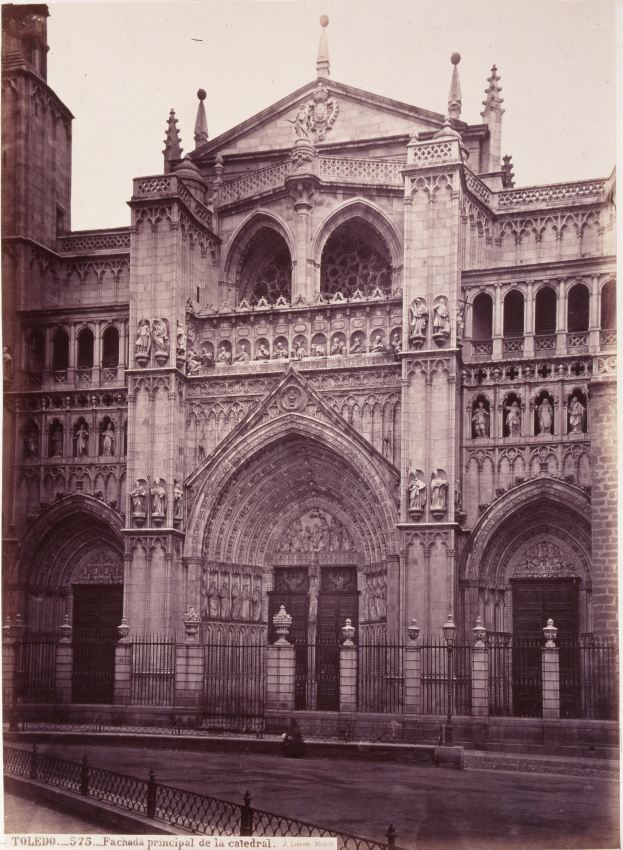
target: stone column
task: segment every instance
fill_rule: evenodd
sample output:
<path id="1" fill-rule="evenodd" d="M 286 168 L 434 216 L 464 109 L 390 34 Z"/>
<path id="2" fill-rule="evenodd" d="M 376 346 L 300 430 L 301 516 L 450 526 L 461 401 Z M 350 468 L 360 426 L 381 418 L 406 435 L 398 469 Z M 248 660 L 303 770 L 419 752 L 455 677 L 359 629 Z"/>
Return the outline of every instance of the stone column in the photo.
<path id="1" fill-rule="evenodd" d="M 273 619 L 278 637 L 274 644 L 267 647 L 266 706 L 267 710 L 281 710 L 290 711 L 294 710 L 295 683 L 295 647 L 288 642 L 287 637 L 292 621 L 292 617 L 286 613 L 283 605 Z"/>
<path id="2" fill-rule="evenodd" d="M 421 648 L 413 643 L 411 643 L 404 648 L 404 710 L 405 714 L 421 714 Z"/>
<path id="3" fill-rule="evenodd" d="M 488 671 L 489 661 L 484 639 L 487 632 L 482 625 L 481 617 L 477 617 L 476 626 L 473 630 L 475 639 L 472 655 L 471 699 L 473 716 L 489 716 L 489 675 Z"/>
<path id="4" fill-rule="evenodd" d="M 56 648 L 55 696 L 56 702 L 61 703 L 70 703 L 72 699 L 73 646 L 71 641 L 72 629 L 70 624 L 68 615 L 65 615 L 64 622 L 61 628 L 61 637 Z"/>
<path id="5" fill-rule="evenodd" d="M 496 283 L 495 289 L 493 309 L 492 346 L 492 355 L 493 359 L 501 359 L 503 354 L 503 303 L 501 293 L 501 285 Z"/>
<path id="6" fill-rule="evenodd" d="M 524 346 L 524 357 L 533 357 L 534 353 L 534 318 L 535 314 L 534 307 L 534 283 L 530 280 L 527 284 L 527 290 L 525 302 Z"/>
<path id="7" fill-rule="evenodd" d="M 542 685 L 543 719 L 558 719 L 560 715 L 559 655 L 559 651 L 554 642 L 557 631 L 551 618 L 543 631 L 547 642 L 542 649 Z"/>
<path id="8" fill-rule="evenodd" d="M 562 279 L 558 281 L 557 292 L 558 301 L 557 302 L 557 316 L 556 339 L 556 354 L 565 354 L 567 349 L 567 286 L 566 281 Z"/>
<path id="9" fill-rule="evenodd" d="M 600 304 L 599 277 L 593 274 L 591 281 L 589 307 L 589 333 L 588 340 L 589 352 L 593 354 L 598 353 L 600 348 Z"/>
<path id="10" fill-rule="evenodd" d="M 292 200 L 296 217 L 295 255 L 293 259 L 293 273 L 291 299 L 293 304 L 301 295 L 310 303 L 316 293 L 312 293 L 310 279 L 308 271 L 310 243 L 310 222 L 317 182 L 313 175 L 313 160 L 314 154 L 312 145 L 305 145 L 293 151 L 293 168 L 295 163 L 294 155 L 310 158 L 299 161 L 299 166 L 305 172 L 309 169 L 309 173 L 304 173 L 299 176 L 289 176 L 287 180 L 287 187 Z"/>

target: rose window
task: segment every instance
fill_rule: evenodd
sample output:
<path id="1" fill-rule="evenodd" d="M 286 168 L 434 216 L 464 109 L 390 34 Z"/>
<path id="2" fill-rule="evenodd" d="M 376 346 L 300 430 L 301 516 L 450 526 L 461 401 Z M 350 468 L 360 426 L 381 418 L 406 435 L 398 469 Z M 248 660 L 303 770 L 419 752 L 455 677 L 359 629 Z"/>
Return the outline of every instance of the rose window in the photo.
<path id="1" fill-rule="evenodd" d="M 391 290 L 391 266 L 388 249 L 382 238 L 372 226 L 360 219 L 354 219 L 341 225 L 328 239 L 322 254 L 321 269 L 321 293 L 330 297 L 339 291 L 348 298 L 358 290 L 365 296 L 370 295 L 378 288 L 381 292 L 389 294 Z"/>

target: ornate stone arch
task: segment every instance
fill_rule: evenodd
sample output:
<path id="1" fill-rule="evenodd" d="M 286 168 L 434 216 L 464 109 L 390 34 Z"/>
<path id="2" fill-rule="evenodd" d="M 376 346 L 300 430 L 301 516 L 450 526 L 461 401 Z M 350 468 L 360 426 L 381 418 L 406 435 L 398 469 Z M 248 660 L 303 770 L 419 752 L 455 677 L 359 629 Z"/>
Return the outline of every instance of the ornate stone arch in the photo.
<path id="1" fill-rule="evenodd" d="M 509 596 L 511 578 L 575 578 L 580 580 L 580 631 L 589 631 L 592 586 L 591 553 L 590 501 L 580 488 L 557 479 L 542 477 L 513 487 L 486 510 L 475 527 L 461 560 L 460 578 L 465 596 L 466 629 L 483 610 L 484 599 L 492 595 L 499 597 Z M 512 625 L 510 605 L 506 605 L 503 615 L 494 630 L 510 631 Z"/>
<path id="2" fill-rule="evenodd" d="M 401 275 L 403 264 L 403 248 L 402 241 L 392 221 L 381 208 L 364 198 L 353 198 L 346 201 L 336 208 L 326 217 L 317 230 L 312 243 L 312 257 L 317 276 L 319 275 L 322 255 L 326 243 L 330 236 L 340 225 L 353 218 L 361 218 L 374 227 L 386 244 L 390 255 L 392 271 L 394 278 L 394 286 L 398 288 L 401 284 Z M 319 292 L 319 279 L 317 288 Z"/>
<path id="3" fill-rule="evenodd" d="M 238 227 L 233 234 L 226 248 L 223 269 L 223 279 L 226 285 L 233 288 L 237 287 L 237 279 L 245 254 L 245 250 L 255 235 L 263 228 L 269 227 L 281 236 L 287 245 L 292 262 L 295 260 L 295 242 L 293 234 L 288 224 L 281 217 L 270 211 L 263 210 L 259 212 L 252 212 Z"/>

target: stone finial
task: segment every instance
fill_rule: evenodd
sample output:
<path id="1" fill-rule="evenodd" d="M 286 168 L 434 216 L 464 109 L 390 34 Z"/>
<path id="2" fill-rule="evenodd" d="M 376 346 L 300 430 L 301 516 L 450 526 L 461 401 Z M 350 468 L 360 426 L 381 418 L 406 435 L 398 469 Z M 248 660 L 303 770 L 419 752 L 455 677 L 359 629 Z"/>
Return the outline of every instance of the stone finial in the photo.
<path id="1" fill-rule="evenodd" d="M 72 632 L 72 627 L 69 619 L 69 615 L 66 613 L 64 616 L 63 622 L 60 627 L 61 639 L 64 642 L 68 642 L 71 640 Z"/>
<path id="2" fill-rule="evenodd" d="M 187 639 L 191 640 L 197 637 L 201 620 L 200 615 L 195 611 L 194 607 L 190 606 L 182 618 Z"/>
<path id="3" fill-rule="evenodd" d="M 330 65 L 328 45 L 326 30 L 329 23 L 329 19 L 327 15 L 321 15 L 320 20 L 321 30 L 318 49 L 316 64 L 317 77 L 330 78 Z"/>
<path id="4" fill-rule="evenodd" d="M 481 617 L 479 615 L 476 619 L 476 624 L 473 630 L 474 639 L 475 641 L 474 646 L 478 648 L 484 648 L 485 646 L 486 628 L 483 626 Z"/>
<path id="5" fill-rule="evenodd" d="M 355 628 L 352 624 L 352 620 L 350 618 L 346 618 L 345 625 L 341 628 L 342 634 L 344 639 L 343 646 L 353 646 L 353 638 L 355 634 Z"/>
<path id="6" fill-rule="evenodd" d="M 289 632 L 292 624 L 292 616 L 286 612 L 284 605 L 281 605 L 278 613 L 273 616 L 273 624 L 278 638 L 275 642 L 276 645 L 289 645 L 287 638 Z"/>
<path id="7" fill-rule="evenodd" d="M 558 631 L 557 627 L 554 626 L 553 619 L 549 618 L 546 625 L 543 629 L 543 633 L 546 640 L 545 647 L 548 648 L 556 648 L 555 639 Z"/>
<path id="8" fill-rule="evenodd" d="M 204 103 L 206 96 L 206 91 L 200 88 L 197 92 L 197 96 L 199 101 L 197 109 L 197 113 L 194 130 L 195 149 L 196 149 L 208 141 L 208 130 L 207 121 Z"/>
<path id="9" fill-rule="evenodd" d="M 501 78 L 497 75 L 497 66 L 493 65 L 491 69 L 491 76 L 487 77 L 488 86 L 485 91 L 486 99 L 482 103 L 485 108 L 480 115 L 486 120 L 489 113 L 498 112 L 501 116 L 505 110 L 500 106 L 505 100 L 499 96 L 502 88 L 499 84 Z"/>
<path id="10" fill-rule="evenodd" d="M 171 108 L 167 122 L 167 127 L 164 141 L 165 147 L 162 152 L 164 156 L 164 169 L 165 173 L 169 173 L 172 169 L 174 163 L 178 162 L 182 156 L 181 140 L 177 126 L 178 121 L 175 115 L 175 111 Z"/>
<path id="11" fill-rule="evenodd" d="M 453 68 L 448 98 L 448 116 L 453 119 L 459 119 L 461 115 L 462 99 L 460 80 L 458 70 L 458 65 L 461 59 L 460 53 L 454 52 L 451 56 L 451 61 Z"/>

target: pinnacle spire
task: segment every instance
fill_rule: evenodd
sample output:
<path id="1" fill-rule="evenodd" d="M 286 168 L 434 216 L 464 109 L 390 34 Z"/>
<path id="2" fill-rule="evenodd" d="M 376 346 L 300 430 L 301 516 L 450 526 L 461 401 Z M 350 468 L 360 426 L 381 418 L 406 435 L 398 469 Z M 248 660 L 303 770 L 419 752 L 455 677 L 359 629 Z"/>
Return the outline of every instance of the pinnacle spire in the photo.
<path id="1" fill-rule="evenodd" d="M 458 65 L 461 59 L 460 53 L 454 52 L 451 56 L 451 61 L 453 69 L 450 87 L 448 97 L 448 116 L 452 119 L 459 119 L 461 114 L 462 101 L 462 97 L 460 81 L 458 70 Z"/>
<path id="2" fill-rule="evenodd" d="M 171 164 L 180 160 L 182 156 L 181 140 L 177 126 L 178 121 L 175 115 L 174 109 L 171 109 L 168 117 L 164 143 L 166 148 L 162 151 L 164 158 L 165 174 L 172 170 Z"/>
<path id="3" fill-rule="evenodd" d="M 504 100 L 500 95 L 502 88 L 499 84 L 501 78 L 497 75 L 497 68 L 494 64 L 491 69 L 491 76 L 487 77 L 488 86 L 485 91 L 486 99 L 482 103 L 485 108 L 481 113 L 481 116 L 486 119 L 489 114 L 493 112 L 499 112 L 501 116 L 505 110 L 500 107 Z"/>
<path id="4" fill-rule="evenodd" d="M 320 20 L 321 29 L 316 64 L 317 77 L 330 78 L 330 66 L 328 44 L 326 29 L 330 20 L 327 15 L 321 15 Z"/>
<path id="5" fill-rule="evenodd" d="M 206 114 L 204 105 L 204 101 L 206 97 L 206 92 L 203 88 L 197 91 L 197 96 L 199 100 L 194 130 L 195 149 L 199 147 L 203 144 L 208 141 L 208 131 Z"/>

